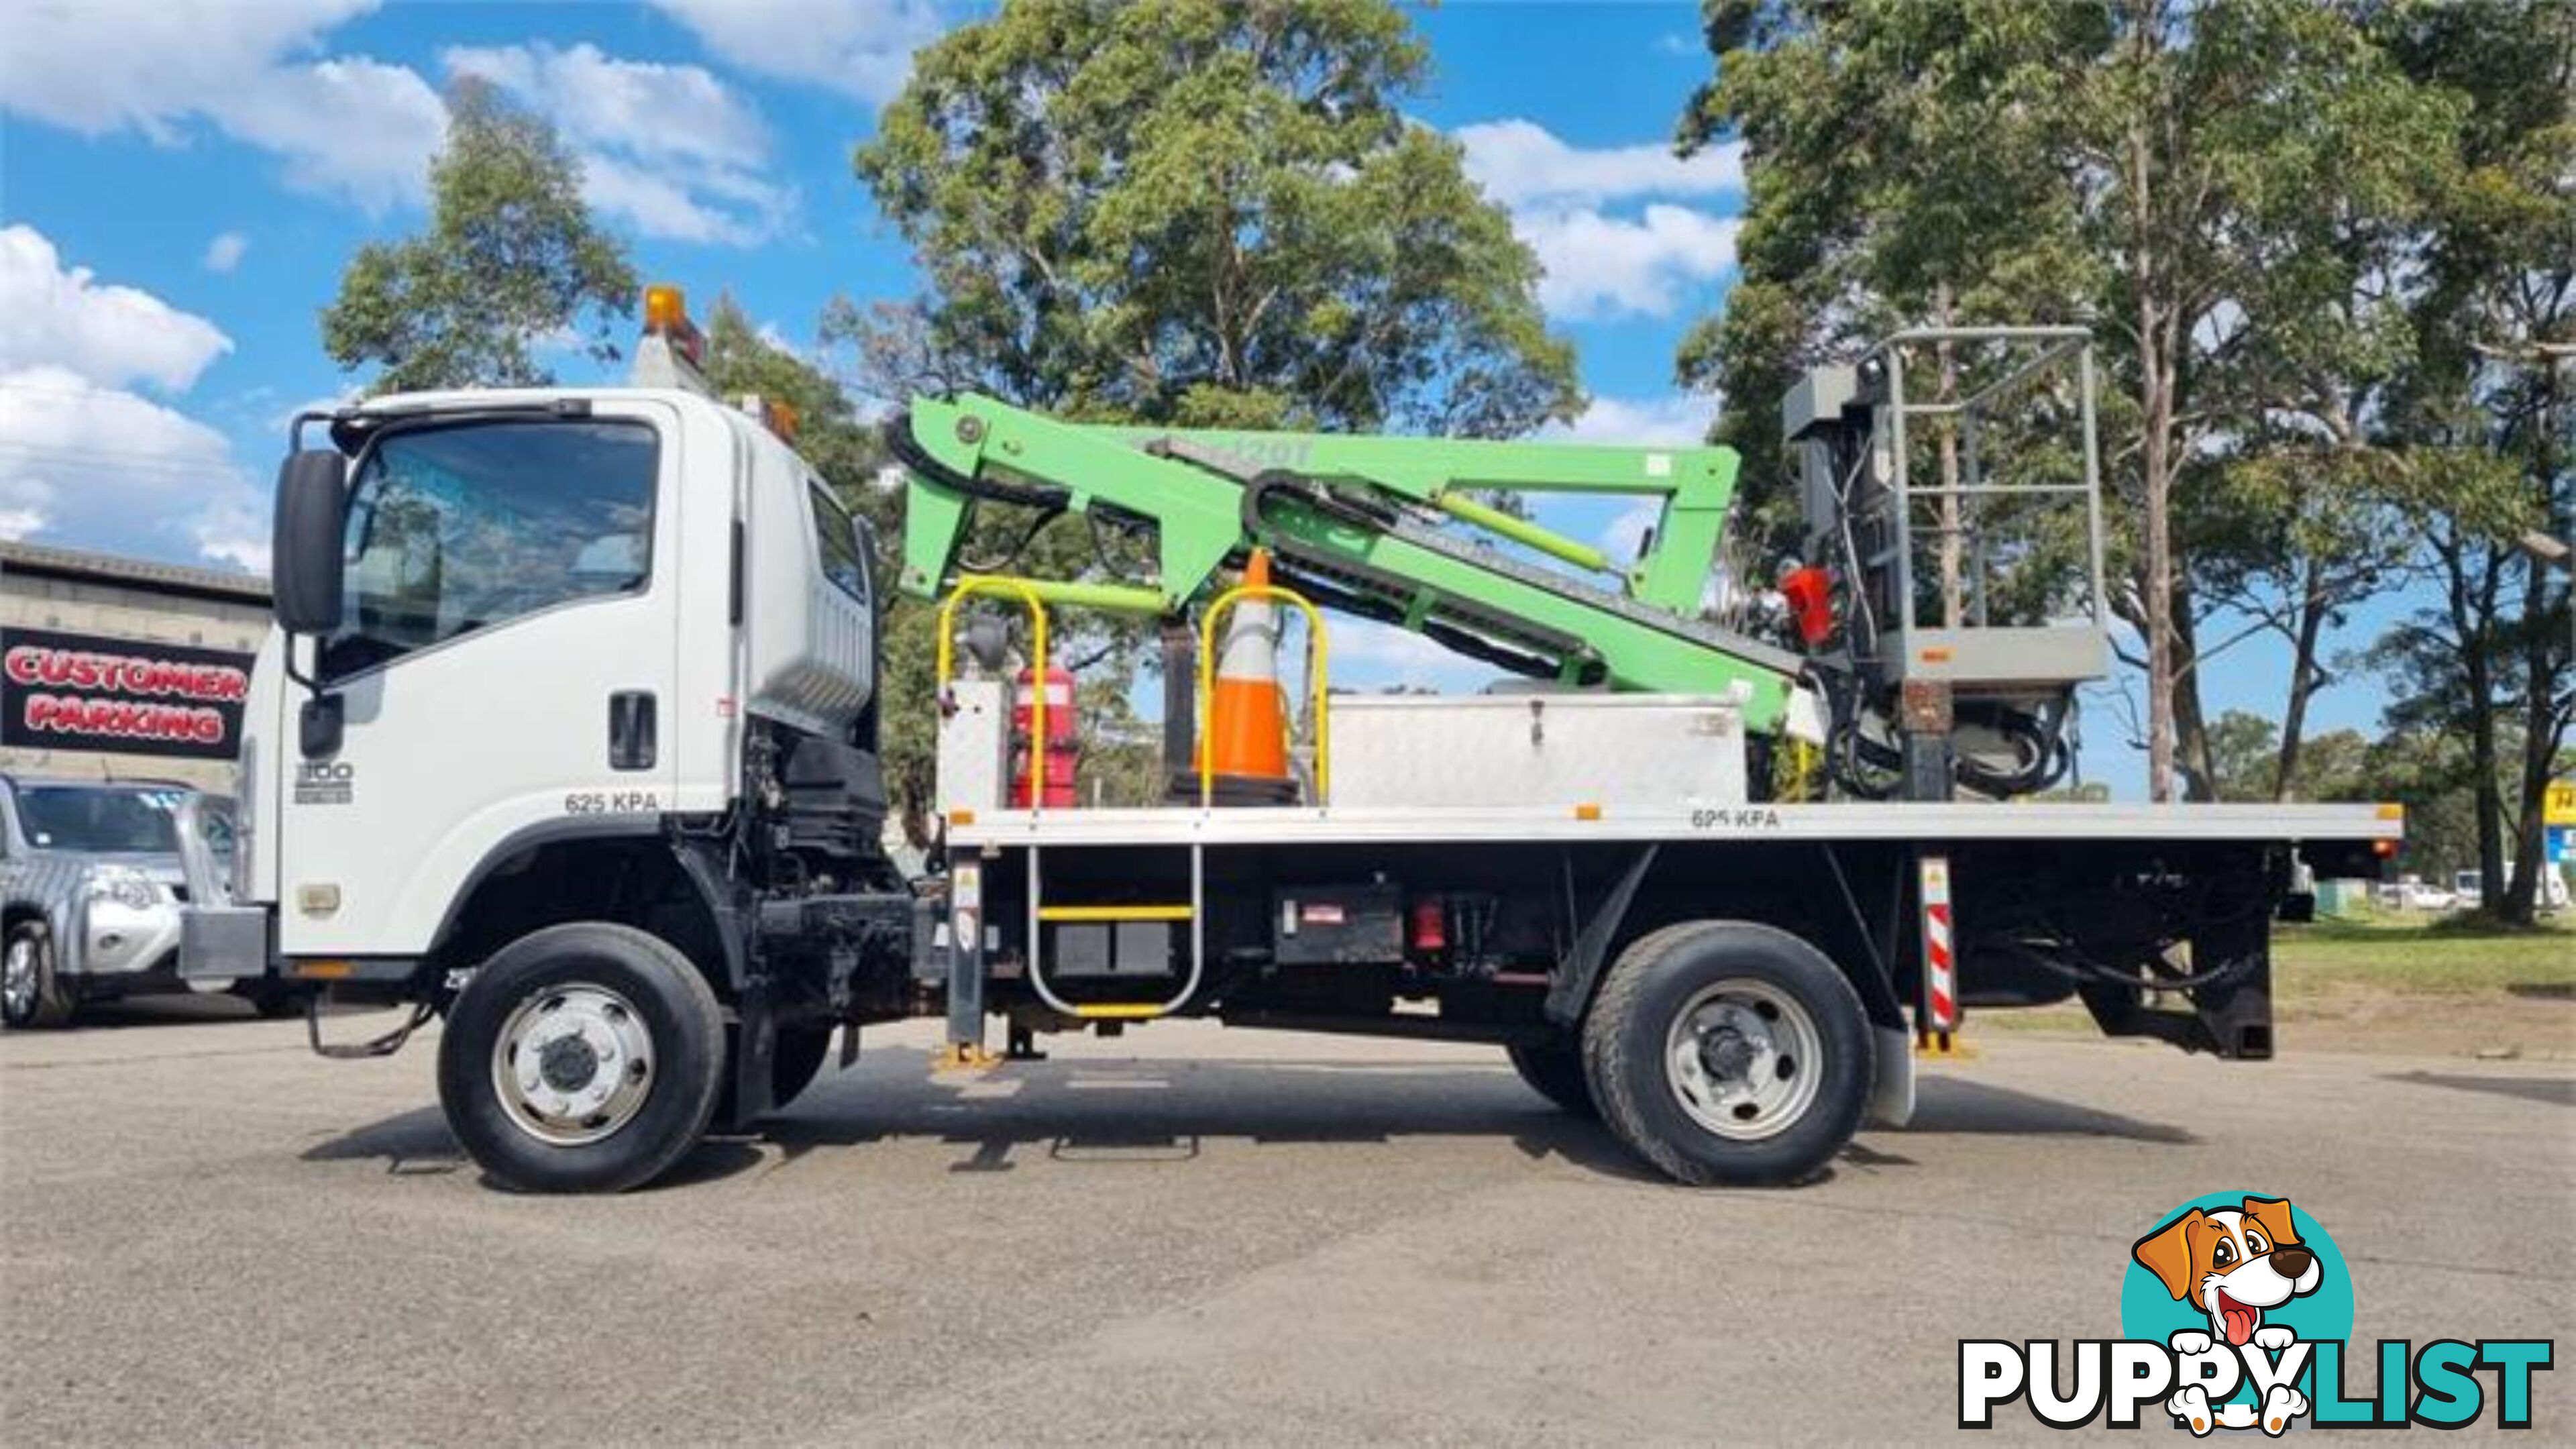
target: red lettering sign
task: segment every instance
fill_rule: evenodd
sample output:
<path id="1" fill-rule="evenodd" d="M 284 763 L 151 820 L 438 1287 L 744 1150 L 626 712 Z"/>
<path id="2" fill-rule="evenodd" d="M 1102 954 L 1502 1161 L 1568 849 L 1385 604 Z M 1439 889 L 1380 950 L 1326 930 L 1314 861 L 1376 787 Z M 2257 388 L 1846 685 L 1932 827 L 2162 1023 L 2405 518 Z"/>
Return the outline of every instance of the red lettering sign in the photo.
<path id="1" fill-rule="evenodd" d="M 142 641 L 13 629 L 0 634 L 0 743 L 21 747 L 218 758 L 229 758 L 238 750 L 240 718 L 250 685 L 250 655 Z"/>

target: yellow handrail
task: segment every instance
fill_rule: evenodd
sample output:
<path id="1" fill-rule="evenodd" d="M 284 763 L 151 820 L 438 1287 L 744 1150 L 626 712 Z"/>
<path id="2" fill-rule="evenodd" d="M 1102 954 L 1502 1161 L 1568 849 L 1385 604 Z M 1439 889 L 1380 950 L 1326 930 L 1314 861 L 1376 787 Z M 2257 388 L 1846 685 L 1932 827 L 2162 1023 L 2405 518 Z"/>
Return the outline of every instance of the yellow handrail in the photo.
<path id="1" fill-rule="evenodd" d="M 1295 591 L 1275 585 L 1241 585 L 1222 594 L 1207 607 L 1203 617 L 1198 663 L 1197 700 L 1197 750 L 1201 808 L 1211 807 L 1213 791 L 1213 758 L 1208 746 L 1212 717 L 1215 671 L 1217 660 L 1216 629 L 1222 613 L 1246 599 L 1261 598 L 1284 601 L 1302 610 L 1309 623 L 1309 672 L 1313 706 L 1317 792 L 1320 804 L 1330 799 L 1328 703 L 1327 698 L 1328 653 L 1327 634 L 1320 612 L 1313 603 Z"/>
<path id="2" fill-rule="evenodd" d="M 953 668 L 953 635 L 955 611 L 962 602 L 981 593 L 1014 593 L 1028 608 L 1032 622 L 1032 652 L 1031 777 L 1029 809 L 1042 810 L 1047 782 L 1048 737 L 1046 733 L 1048 632 L 1046 610 L 1036 591 L 1027 580 L 988 575 L 962 575 L 938 614 L 935 665 L 935 694 L 943 711 L 951 706 L 949 690 Z"/>

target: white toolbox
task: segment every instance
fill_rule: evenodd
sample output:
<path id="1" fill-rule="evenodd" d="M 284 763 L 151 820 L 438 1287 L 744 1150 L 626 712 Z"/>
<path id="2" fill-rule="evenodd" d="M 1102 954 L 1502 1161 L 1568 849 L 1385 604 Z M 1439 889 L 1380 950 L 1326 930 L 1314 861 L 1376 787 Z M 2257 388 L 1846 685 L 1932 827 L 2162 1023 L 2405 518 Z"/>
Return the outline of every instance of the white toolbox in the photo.
<path id="1" fill-rule="evenodd" d="M 1745 744 L 1740 708 L 1718 696 L 1563 692 L 1464 696 L 1334 694 L 1330 701 L 1330 805 L 1347 807 L 1670 806 L 1690 801 L 1732 805 L 1746 800 Z"/>

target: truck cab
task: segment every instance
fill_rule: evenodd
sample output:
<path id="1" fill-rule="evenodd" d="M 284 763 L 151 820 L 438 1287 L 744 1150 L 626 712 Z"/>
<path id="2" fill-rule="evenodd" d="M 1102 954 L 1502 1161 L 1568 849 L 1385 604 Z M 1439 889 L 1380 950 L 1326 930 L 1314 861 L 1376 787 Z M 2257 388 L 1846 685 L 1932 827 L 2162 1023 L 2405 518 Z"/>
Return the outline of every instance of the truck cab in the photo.
<path id="1" fill-rule="evenodd" d="M 742 925 L 771 894 L 858 885 L 903 895 L 877 844 L 886 803 L 874 754 L 876 618 L 870 538 L 775 429 L 776 410 L 717 401 L 696 377 L 686 320 L 658 303 L 633 387 L 413 394 L 298 419 L 299 446 L 281 470 L 277 563 L 280 625 L 261 650 L 245 718 L 233 899 L 189 913 L 187 969 L 196 976 L 275 974 L 329 985 L 344 998 L 414 1002 L 443 1011 L 474 969 L 507 943 L 561 920 L 613 920 L 688 946 L 733 992 L 762 971 Z M 821 1003 L 783 1000 L 755 1014 L 761 1055 L 780 1020 Z"/>

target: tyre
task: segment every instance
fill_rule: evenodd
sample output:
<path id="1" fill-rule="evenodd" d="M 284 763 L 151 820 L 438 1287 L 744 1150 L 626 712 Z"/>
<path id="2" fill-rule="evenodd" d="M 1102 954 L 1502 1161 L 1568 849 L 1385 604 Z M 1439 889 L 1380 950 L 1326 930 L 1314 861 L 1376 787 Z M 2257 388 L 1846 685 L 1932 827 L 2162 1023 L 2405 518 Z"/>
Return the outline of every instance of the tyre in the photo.
<path id="1" fill-rule="evenodd" d="M 475 972 L 450 1009 L 438 1056 L 439 1092 L 450 1126 L 475 1162 L 504 1186 L 540 1192 L 617 1192 L 660 1176 L 703 1136 L 715 1107 L 726 1063 L 724 1025 L 718 1003 L 702 974 L 668 942 L 623 925 L 584 922 L 545 928 L 510 943 Z"/>
<path id="2" fill-rule="evenodd" d="M 1773 927 L 1741 922 L 1694 922 L 1668 927 L 1635 941 L 1614 963 L 1586 1019 L 1582 1042 L 1586 1075 L 1605 1122 L 1627 1146 L 1674 1180 L 1691 1185 L 1773 1185 L 1805 1180 L 1825 1165 L 1858 1128 L 1872 1087 L 1876 1064 L 1864 1011 L 1851 985 L 1831 961 L 1807 942 Z"/>
<path id="3" fill-rule="evenodd" d="M 1513 1045 L 1507 1049 L 1512 1065 L 1527 1085 L 1568 1113 L 1587 1118 L 1599 1116 L 1587 1080 L 1579 1038 L 1569 1038 L 1562 1041 Z"/>
<path id="4" fill-rule="evenodd" d="M 49 928 L 42 922 L 28 921 L 11 928 L 0 946 L 0 1023 L 13 1030 L 54 1028 L 66 1024 L 73 1014 L 77 1001 L 55 974 Z"/>

